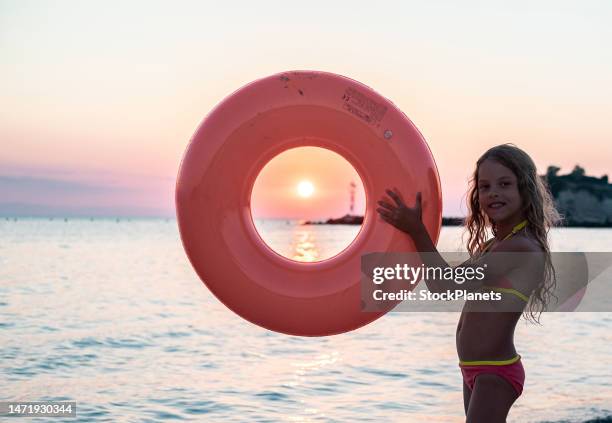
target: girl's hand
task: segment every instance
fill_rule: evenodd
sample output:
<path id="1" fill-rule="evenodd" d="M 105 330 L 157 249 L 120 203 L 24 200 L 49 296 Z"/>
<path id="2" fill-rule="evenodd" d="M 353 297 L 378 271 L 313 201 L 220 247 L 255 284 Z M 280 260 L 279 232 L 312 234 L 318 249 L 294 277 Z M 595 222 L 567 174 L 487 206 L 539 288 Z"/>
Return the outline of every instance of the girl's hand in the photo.
<path id="1" fill-rule="evenodd" d="M 398 190 L 395 187 L 394 190 L 386 190 L 387 195 L 392 198 L 395 204 L 385 201 L 386 199 L 378 201 L 379 208 L 377 210 L 383 220 L 384 220 L 400 230 L 411 235 L 418 233 L 423 230 L 421 192 L 417 192 L 414 207 L 410 208 L 404 203 Z"/>

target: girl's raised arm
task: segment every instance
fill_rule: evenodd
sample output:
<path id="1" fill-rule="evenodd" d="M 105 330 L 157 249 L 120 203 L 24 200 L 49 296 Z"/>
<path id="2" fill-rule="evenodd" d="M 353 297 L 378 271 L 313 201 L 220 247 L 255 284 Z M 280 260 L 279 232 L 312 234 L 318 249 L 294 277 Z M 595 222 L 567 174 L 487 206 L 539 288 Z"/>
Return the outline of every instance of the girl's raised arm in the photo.
<path id="1" fill-rule="evenodd" d="M 385 199 L 377 202 L 380 206 L 377 210 L 383 220 L 411 236 L 417 250 L 425 266 L 444 269 L 452 267 L 440 254 L 428 233 L 422 221 L 422 207 L 421 192 L 417 193 L 414 207 L 407 207 L 398 191 L 394 189 L 385 191 L 393 201 L 393 204 Z M 430 292 L 443 292 L 461 289 L 476 289 L 490 281 L 503 275 L 507 275 L 516 268 L 525 265 L 526 261 L 522 255 L 497 254 L 498 253 L 524 253 L 536 251 L 528 241 L 520 238 L 515 238 L 505 242 L 496 249 L 496 254 L 490 254 L 484 255 L 473 260 L 469 260 L 456 267 L 481 267 L 486 270 L 482 279 L 473 279 L 460 284 L 452 280 L 440 279 L 429 279 L 425 281 Z"/>

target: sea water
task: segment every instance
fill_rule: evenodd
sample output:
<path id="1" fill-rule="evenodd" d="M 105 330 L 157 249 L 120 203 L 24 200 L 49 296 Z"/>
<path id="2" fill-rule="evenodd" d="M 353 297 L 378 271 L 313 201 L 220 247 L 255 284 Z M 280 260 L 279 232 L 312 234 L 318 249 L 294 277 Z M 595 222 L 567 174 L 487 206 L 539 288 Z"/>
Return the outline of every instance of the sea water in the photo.
<path id="1" fill-rule="evenodd" d="M 77 421 L 151 421 L 168 420 L 217 421 L 336 421 L 463 422 L 462 382 L 455 350 L 456 313 L 391 313 L 365 327 L 346 334 L 321 338 L 303 338 L 270 332 L 241 319 L 221 304 L 199 280 L 186 258 L 174 219 L 14 219 L 0 221 L 0 400 L 39 401 L 43 400 L 77 401 Z M 539 326 L 520 321 L 515 336 L 516 348 L 522 356 L 527 375 L 525 390 L 509 414 L 509 422 L 582 422 L 596 418 L 612 422 L 612 313 L 547 313 Z M 611 229 L 555 229 L 552 234 L 553 248 L 558 251 L 611 251 Z M 359 227 L 317 226 L 309 241 L 318 254 L 343 247 L 354 237 Z M 264 221 L 271 238 L 290 255 L 294 240 L 309 236 L 297 222 Z M 461 228 L 444 227 L 438 247 L 445 251 L 462 251 Z"/>

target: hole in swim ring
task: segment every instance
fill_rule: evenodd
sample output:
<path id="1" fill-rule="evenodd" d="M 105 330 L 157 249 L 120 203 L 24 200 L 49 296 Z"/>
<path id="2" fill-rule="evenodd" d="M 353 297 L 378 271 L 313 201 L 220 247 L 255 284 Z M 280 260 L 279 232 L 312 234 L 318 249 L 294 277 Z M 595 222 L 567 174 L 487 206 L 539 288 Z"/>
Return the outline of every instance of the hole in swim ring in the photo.
<path id="1" fill-rule="evenodd" d="M 256 178 L 251 195 L 251 212 L 254 224 L 262 240 L 277 253 L 292 260 L 303 262 L 315 262 L 333 257 L 348 247 L 359 233 L 363 220 L 365 209 L 365 193 L 362 182 L 357 172 L 350 163 L 341 156 L 327 149 L 316 147 L 299 147 L 282 152 L 267 163 Z"/>

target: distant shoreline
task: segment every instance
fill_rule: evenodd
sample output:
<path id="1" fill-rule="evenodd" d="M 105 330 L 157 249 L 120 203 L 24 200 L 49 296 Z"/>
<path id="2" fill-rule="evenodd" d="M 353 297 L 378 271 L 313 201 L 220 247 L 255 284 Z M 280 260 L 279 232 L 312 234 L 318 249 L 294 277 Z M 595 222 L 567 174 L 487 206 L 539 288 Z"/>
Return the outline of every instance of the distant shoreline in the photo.
<path id="1" fill-rule="evenodd" d="M 176 220 L 176 216 L 18 216 L 0 215 L 0 221 L 38 220 L 61 221 L 79 220 L 100 221 L 121 221 L 144 220 L 166 220 L 164 221 Z M 352 216 L 350 221 L 343 218 L 333 219 L 328 219 L 324 221 L 303 221 L 301 225 L 359 225 L 363 224 L 363 216 Z M 581 223 L 571 222 L 567 222 L 555 227 L 564 228 L 612 228 L 612 223 L 606 223 L 602 224 L 585 222 Z M 456 217 L 442 217 L 442 227 L 463 226 L 464 218 Z M 296 221 L 300 219 L 288 218 L 271 218 L 267 219 L 257 219 L 260 220 Z"/>
<path id="2" fill-rule="evenodd" d="M 332 218 L 322 221 L 311 221 L 309 220 L 302 223 L 302 225 L 336 225 L 340 224 L 349 225 L 361 225 L 363 222 L 363 216 L 353 215 L 346 215 L 342 217 L 334 219 Z M 558 226 L 559 227 L 569 227 L 592 228 L 612 228 L 612 222 L 606 223 L 582 222 L 576 222 L 570 221 Z M 442 226 L 452 227 L 453 226 L 464 226 L 465 218 L 459 217 L 442 217 Z"/>

